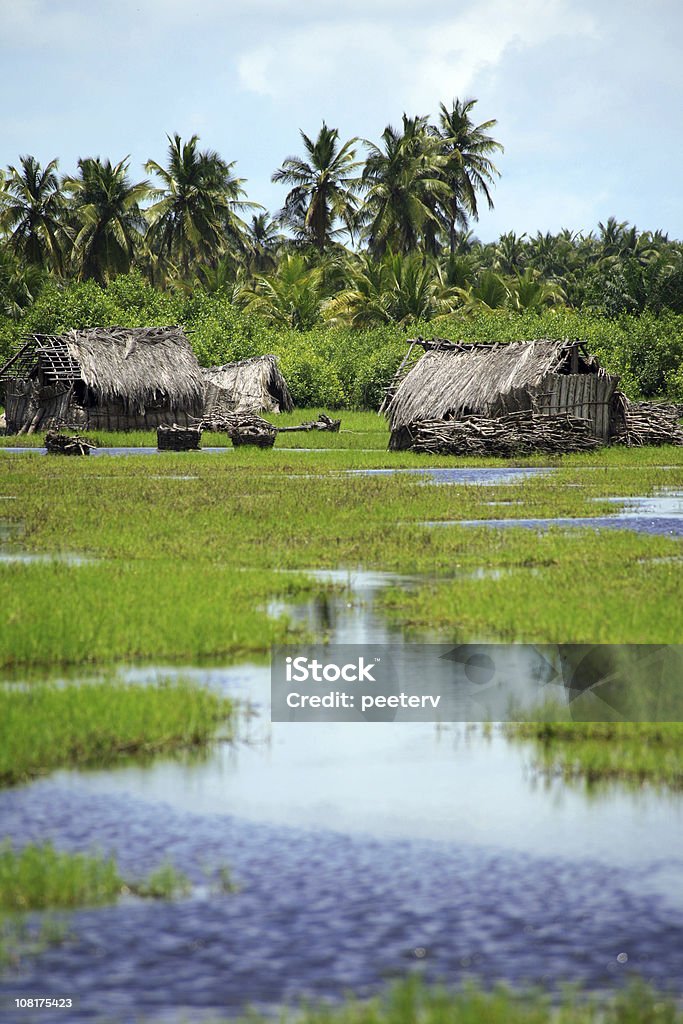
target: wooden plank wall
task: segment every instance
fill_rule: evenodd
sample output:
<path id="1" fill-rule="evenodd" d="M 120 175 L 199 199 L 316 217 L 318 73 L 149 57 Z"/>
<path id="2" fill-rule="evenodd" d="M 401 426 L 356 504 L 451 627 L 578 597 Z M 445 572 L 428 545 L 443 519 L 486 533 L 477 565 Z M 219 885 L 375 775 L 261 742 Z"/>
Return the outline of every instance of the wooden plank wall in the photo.
<path id="1" fill-rule="evenodd" d="M 562 374 L 553 376 L 545 382 L 537 397 L 539 412 L 551 415 L 571 415 L 591 420 L 593 435 L 606 442 L 610 439 L 610 403 L 616 384 L 609 376 L 601 374 Z"/>

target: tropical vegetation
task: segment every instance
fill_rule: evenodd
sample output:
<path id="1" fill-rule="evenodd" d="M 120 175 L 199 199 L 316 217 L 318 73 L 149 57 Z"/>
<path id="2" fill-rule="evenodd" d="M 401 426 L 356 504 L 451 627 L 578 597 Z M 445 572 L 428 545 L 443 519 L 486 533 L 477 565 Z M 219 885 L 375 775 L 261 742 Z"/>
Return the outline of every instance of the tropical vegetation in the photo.
<path id="1" fill-rule="evenodd" d="M 683 245 L 660 230 L 643 231 L 612 216 L 589 232 L 506 233 L 484 244 L 472 232 L 482 206 L 492 207 L 502 145 L 495 137 L 496 119 L 478 120 L 475 99 L 456 100 L 440 106 L 436 119 L 405 114 L 398 126 L 387 125 L 377 141 L 347 138 L 323 122 L 316 135 L 301 131 L 301 152 L 284 158 L 272 177 L 285 188 L 282 208 L 272 214 L 251 201 L 235 162 L 201 146 L 199 136 L 168 135 L 166 159 L 146 161 L 144 179 L 133 172 L 128 159 L 81 158 L 75 174 L 60 175 L 57 158 L 42 165 L 26 154 L 0 174 L 0 360 L 14 353 L 25 334 L 113 323 L 136 325 L 181 323 L 188 328 L 201 363 L 217 363 L 273 350 L 279 357 L 299 405 L 375 407 L 405 353 L 405 337 L 421 333 L 470 340 L 507 340 L 538 336 L 584 337 L 630 395 L 683 397 Z"/>

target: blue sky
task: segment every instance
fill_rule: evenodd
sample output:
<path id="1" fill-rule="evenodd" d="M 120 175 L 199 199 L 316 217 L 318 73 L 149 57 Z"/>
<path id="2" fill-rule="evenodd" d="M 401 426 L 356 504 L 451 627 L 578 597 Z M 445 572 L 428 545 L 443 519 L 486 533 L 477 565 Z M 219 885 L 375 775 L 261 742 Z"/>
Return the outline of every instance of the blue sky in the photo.
<path id="1" fill-rule="evenodd" d="M 356 135 L 377 141 L 387 123 L 399 124 L 402 112 L 435 116 L 441 101 L 475 96 L 479 120 L 498 119 L 495 135 L 504 145 L 493 213 L 483 212 L 475 233 L 486 242 L 504 231 L 589 230 L 611 215 L 646 229 L 660 228 L 682 239 L 681 169 L 683 165 L 683 3 L 679 0 L 459 0 L 313 0 L 0 0 L 0 64 L 4 84 L 0 121 L 0 166 L 16 163 L 20 154 L 31 153 L 44 162 L 58 155 L 62 172 L 74 171 L 78 156 L 130 157 L 131 173 L 140 180 L 145 159 L 165 160 L 168 133 L 199 134 L 202 147 L 217 149 L 246 180 L 249 197 L 273 211 L 280 207 L 286 190 L 270 182 L 271 174 L 287 155 L 300 152 L 299 129 L 315 136 L 323 119 L 345 138 Z"/>

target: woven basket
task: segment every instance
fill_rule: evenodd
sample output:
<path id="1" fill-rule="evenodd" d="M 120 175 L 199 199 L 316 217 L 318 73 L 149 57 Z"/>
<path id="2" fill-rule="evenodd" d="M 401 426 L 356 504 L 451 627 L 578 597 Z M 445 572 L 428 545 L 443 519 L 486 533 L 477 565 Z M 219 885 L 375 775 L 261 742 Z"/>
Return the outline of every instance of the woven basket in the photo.
<path id="1" fill-rule="evenodd" d="M 252 433 L 233 431 L 230 435 L 234 447 L 246 445 L 256 446 L 262 448 L 272 448 L 274 444 L 276 435 L 275 433 Z"/>
<path id="2" fill-rule="evenodd" d="M 202 433 L 201 429 L 195 428 L 165 427 L 158 427 L 157 432 L 158 451 L 180 451 L 199 450 Z"/>

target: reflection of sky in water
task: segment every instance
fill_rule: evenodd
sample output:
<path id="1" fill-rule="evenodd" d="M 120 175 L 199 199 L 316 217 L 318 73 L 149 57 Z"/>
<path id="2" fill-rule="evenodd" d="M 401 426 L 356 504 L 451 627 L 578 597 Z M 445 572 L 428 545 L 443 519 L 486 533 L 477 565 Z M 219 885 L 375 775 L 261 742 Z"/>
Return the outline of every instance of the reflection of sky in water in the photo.
<path id="1" fill-rule="evenodd" d="M 496 730 L 486 739 L 479 727 L 428 722 L 269 723 L 270 673 L 268 667 L 242 666 L 229 668 L 127 669 L 121 674 L 139 682 L 178 673 L 257 706 L 258 714 L 243 721 L 237 744 L 217 744 L 205 758 L 166 759 L 104 771 L 62 771 L 29 786 L 0 791 L 0 816 L 17 843 L 50 838 L 59 849 L 99 849 L 114 853 L 125 877 L 141 877 L 167 859 L 191 877 L 194 887 L 191 898 L 169 902 L 124 901 L 118 906 L 75 912 L 69 941 L 23 963 L 21 976 L 0 978 L 0 989 L 14 997 L 30 991 L 77 992 L 80 1003 L 69 1020 L 89 1024 L 104 1013 L 111 1019 L 175 1022 L 241 1015 L 247 1002 L 266 1010 L 306 997 L 337 998 L 347 990 L 369 995 L 386 980 L 419 966 L 427 979 L 458 983 L 473 973 L 488 984 L 501 979 L 518 986 L 580 981 L 590 989 L 606 990 L 635 970 L 661 987 L 675 983 L 683 970 L 683 876 L 677 842 L 683 827 L 683 803 L 678 796 L 609 788 L 589 798 L 581 788 L 537 780 L 528 770 L 532 748 L 508 743 Z M 399 637 L 372 609 L 376 589 L 394 582 L 388 574 L 343 574 L 353 589 L 290 610 L 298 621 L 324 622 L 334 643 L 385 643 L 405 653 Z M 493 677 L 482 659 L 465 678 L 476 693 L 527 667 L 520 652 L 506 648 Z M 226 863 L 242 887 L 237 894 L 212 895 L 206 873 Z M 445 687 L 462 662 L 440 661 Z M 57 1012 L 41 1011 L 41 1022 L 63 1020 Z"/>
<path id="2" fill-rule="evenodd" d="M 186 765 L 168 760 L 145 768 L 130 766 L 113 772 L 59 773 L 59 784 L 77 792 L 120 793 L 198 813 L 230 814 L 245 819 L 311 829 L 323 828 L 385 837 L 434 839 L 573 858 L 594 858 L 621 866 L 638 864 L 674 853 L 683 822 L 683 802 L 680 797 L 610 788 L 588 799 L 580 786 L 568 787 L 559 781 L 536 781 L 526 770 L 532 759 L 532 747 L 510 744 L 496 731 L 486 740 L 463 725 L 439 726 L 433 723 L 269 723 L 263 715 L 246 726 L 243 741 L 234 746 L 218 746 L 207 761 Z M 266 713 L 270 683 L 268 668 L 208 671 L 206 678 L 227 691 L 248 693 Z"/>
<path id="3" fill-rule="evenodd" d="M 609 528 L 619 528 L 632 530 L 636 532 L 658 535 L 683 536 L 683 493 L 674 491 L 646 497 L 618 498 L 603 498 L 595 500 L 616 502 L 624 506 L 620 511 L 608 516 L 584 517 L 526 518 L 429 521 L 421 524 L 431 527 L 455 525 L 466 526 L 485 526 L 498 528 L 521 527 L 542 530 L 552 527 Z"/>

